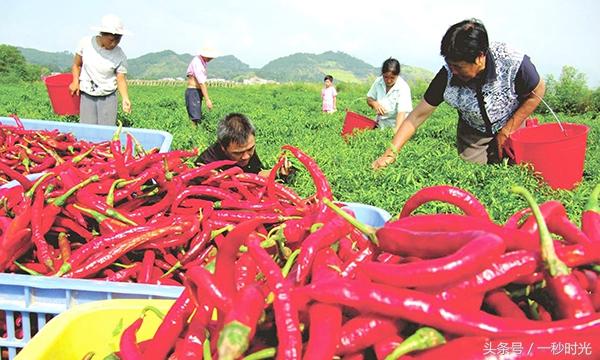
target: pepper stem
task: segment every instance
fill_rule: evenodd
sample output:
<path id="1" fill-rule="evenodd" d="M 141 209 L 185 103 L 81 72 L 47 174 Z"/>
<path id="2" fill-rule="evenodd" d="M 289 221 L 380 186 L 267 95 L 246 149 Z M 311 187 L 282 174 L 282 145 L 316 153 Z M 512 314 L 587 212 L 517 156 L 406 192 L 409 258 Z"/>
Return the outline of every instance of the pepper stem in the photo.
<path id="1" fill-rule="evenodd" d="M 94 175 L 89 178 L 72 187 L 63 194 L 61 196 L 51 199 L 48 200 L 48 203 L 51 203 L 58 207 L 63 206 L 67 199 L 75 192 L 91 183 L 99 180 L 99 176 L 98 175 Z"/>
<path id="2" fill-rule="evenodd" d="M 568 275 L 570 271 L 567 265 L 559 259 L 555 251 L 554 242 L 548 229 L 540 209 L 532 194 L 526 189 L 520 186 L 512 186 L 512 192 L 522 196 L 527 201 L 529 206 L 532 211 L 538 225 L 538 229 L 541 243 L 541 253 L 547 269 L 550 275 L 553 277 L 560 275 Z"/>
<path id="3" fill-rule="evenodd" d="M 374 227 L 364 224 L 351 215 L 344 211 L 343 209 L 336 205 L 330 200 L 324 197 L 322 200 L 325 205 L 326 205 L 360 231 L 368 237 L 375 245 L 379 244 L 376 234 L 376 230 Z"/>
<path id="4" fill-rule="evenodd" d="M 401 343 L 389 354 L 385 358 L 385 360 L 393 360 L 398 359 L 402 356 L 416 350 L 423 350 L 438 346 L 446 342 L 442 334 L 436 330 L 430 327 L 423 327 L 419 329 L 412 335 L 407 338 Z"/>
<path id="5" fill-rule="evenodd" d="M 268 348 L 266 348 L 255 352 L 244 357 L 242 360 L 253 360 L 270 359 L 274 358 L 276 354 L 276 348 L 272 347 Z"/>
<path id="6" fill-rule="evenodd" d="M 235 320 L 224 326 L 219 336 L 218 347 L 219 360 L 234 360 L 240 357 L 248 349 L 249 343 L 249 337 L 251 330 L 247 325 Z"/>
<path id="7" fill-rule="evenodd" d="M 600 183 L 594 187 L 594 188 L 586 204 L 585 211 L 593 211 L 599 213 L 600 213 L 600 208 L 599 204 L 598 199 L 600 195 Z"/>

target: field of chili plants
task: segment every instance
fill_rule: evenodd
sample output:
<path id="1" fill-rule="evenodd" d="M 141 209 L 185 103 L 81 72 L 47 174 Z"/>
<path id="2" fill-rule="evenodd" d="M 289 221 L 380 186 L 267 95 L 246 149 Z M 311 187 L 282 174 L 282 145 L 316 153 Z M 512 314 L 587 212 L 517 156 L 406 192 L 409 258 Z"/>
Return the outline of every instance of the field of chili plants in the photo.
<path id="1" fill-rule="evenodd" d="M 4 158 L 0 170 L 22 183 L 22 187 L 2 188 L 0 271 L 59 277 L 185 286 L 149 341 L 136 338 L 148 307 L 140 310 L 139 318 L 111 335 L 120 346 L 109 351 L 121 359 L 144 358 L 208 358 L 217 353 L 220 359 L 298 358 L 327 359 L 334 357 L 394 359 L 417 350 L 436 348 L 415 354 L 419 359 L 461 358 L 499 351 L 506 344 L 536 345 L 538 358 L 547 358 L 542 347 L 558 343 L 551 354 L 597 355 L 600 315 L 600 281 L 598 263 L 600 248 L 598 124 L 594 113 L 564 120 L 591 126 L 584 178 L 575 191 L 552 191 L 523 166 L 468 164 L 459 159 L 453 145 L 456 113 L 443 105 L 402 152 L 397 162 L 377 173 L 369 166 L 391 139 L 392 131 L 367 131 L 345 141 L 339 136 L 344 114 L 321 115 L 318 85 L 289 85 L 211 89 L 215 108 L 197 128 L 186 119 L 181 88 L 131 86 L 134 114 L 119 114 L 125 126 L 166 130 L 175 135 L 171 153 L 137 148 L 132 137 L 93 144 L 50 131 L 28 131 L 20 125 L 3 127 Z M 197 152 L 213 142 L 217 120 L 231 111 L 249 114 L 257 128 L 258 149 L 265 164 L 282 166 L 281 150 L 301 169 L 289 188 L 275 181 L 275 170 L 267 178 L 245 173 L 227 161 L 189 167 Z M 21 118 L 77 121 L 77 117 L 58 117 L 53 114 L 42 84 L 0 87 L 0 114 L 18 114 Z M 377 229 L 355 221 L 352 208 L 339 207 L 335 200 L 368 203 L 400 215 Z M 367 114 L 364 98 L 365 86 L 340 86 L 338 106 Z M 54 170 L 33 181 L 14 170 L 30 160 L 29 166 L 53 165 Z M 95 351 L 90 343 L 76 358 L 93 358 Z M 0 321 L 1 339 L 11 332 L 8 320 Z M 26 328 L 17 320 L 15 334 Z M 0 358 L 4 359 L 11 353 L 2 347 Z M 565 240 L 556 242 L 551 233 Z M 512 347 L 511 356 L 521 351 Z M 461 210 L 465 214 L 444 214 Z"/>
<path id="2" fill-rule="evenodd" d="M 219 118 L 230 112 L 243 112 L 252 119 L 257 128 L 257 147 L 264 164 L 273 165 L 282 145 L 291 144 L 300 148 L 314 158 L 332 184 L 335 199 L 367 203 L 386 209 L 393 214 L 398 213 L 407 198 L 416 191 L 426 186 L 444 184 L 453 185 L 472 192 L 485 204 L 494 220 L 503 221 L 520 207 L 519 201 L 510 191 L 511 185 L 520 184 L 533 191 L 538 200 L 555 199 L 563 203 L 574 221 L 578 221 L 583 205 L 592 188 L 600 179 L 600 147 L 599 143 L 600 123 L 594 113 L 577 116 L 558 116 L 562 121 L 587 124 L 590 128 L 583 182 L 573 191 L 556 191 L 541 183 L 525 167 L 508 165 L 480 166 L 462 161 L 457 155 L 454 145 L 456 118 L 455 111 L 444 105 L 440 106 L 433 115 L 403 150 L 397 162 L 383 171 L 372 171 L 370 165 L 390 141 L 393 134 L 391 130 L 365 132 L 354 137 L 347 143 L 339 136 L 346 108 L 365 114 L 371 114 L 363 98 L 368 86 L 342 84 L 338 88 L 338 113 L 327 115 L 320 113 L 319 85 L 298 84 L 211 88 L 210 92 L 215 106 L 200 126 L 194 128 L 187 118 L 181 88 L 173 86 L 131 86 L 130 92 L 134 111 L 130 114 L 119 113 L 119 117 L 126 126 L 166 130 L 175 136 L 171 149 L 202 149 L 214 141 L 216 124 Z M 77 121 L 76 117 L 57 116 L 53 113 L 44 85 L 40 83 L 0 86 L 0 115 L 15 113 L 22 118 Z M 292 185 L 300 194 L 312 194 L 314 190 L 309 174 L 300 172 Z M 455 211 L 450 206 L 434 203 L 418 210 L 424 212 Z M 554 121 L 551 116 L 539 116 L 540 123 Z M 416 93 L 414 102 L 419 101 Z"/>

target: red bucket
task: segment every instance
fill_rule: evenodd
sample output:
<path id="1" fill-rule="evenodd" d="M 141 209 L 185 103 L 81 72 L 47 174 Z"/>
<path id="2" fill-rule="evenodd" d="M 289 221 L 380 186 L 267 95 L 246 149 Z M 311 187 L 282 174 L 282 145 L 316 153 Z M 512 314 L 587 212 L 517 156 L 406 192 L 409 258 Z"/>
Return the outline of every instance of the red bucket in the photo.
<path id="1" fill-rule="evenodd" d="M 66 73 L 64 74 L 60 74 L 49 76 L 44 79 L 52 106 L 55 113 L 59 115 L 78 115 L 80 108 L 80 95 L 71 95 L 69 88 L 73 78 L 71 73 Z"/>
<path id="2" fill-rule="evenodd" d="M 351 111 L 346 111 L 346 114 L 341 134 L 343 136 L 347 136 L 351 135 L 354 131 L 359 130 L 373 129 L 376 127 L 377 123 L 373 120 L 362 115 L 355 113 Z"/>
<path id="3" fill-rule="evenodd" d="M 525 127 L 518 130 L 510 136 L 510 150 L 516 163 L 530 163 L 536 172 L 541 174 L 542 178 L 554 189 L 573 189 L 582 178 L 585 159 L 588 126 L 582 124 L 564 123 L 548 123 L 543 125 Z"/>

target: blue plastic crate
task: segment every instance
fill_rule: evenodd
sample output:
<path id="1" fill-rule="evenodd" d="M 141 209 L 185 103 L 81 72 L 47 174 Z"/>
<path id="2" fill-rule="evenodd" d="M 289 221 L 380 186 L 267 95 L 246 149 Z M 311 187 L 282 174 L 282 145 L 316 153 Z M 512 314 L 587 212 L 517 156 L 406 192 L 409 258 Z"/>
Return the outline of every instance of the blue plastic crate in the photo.
<path id="1" fill-rule="evenodd" d="M 184 287 L 112 282 L 95 280 L 72 279 L 0 273 L 0 310 L 4 312 L 4 320 L 6 324 L 7 337 L 0 337 L 0 349 L 8 351 L 8 359 L 13 359 L 19 350 L 23 348 L 28 342 L 46 323 L 50 318 L 67 310 L 76 305 L 100 300 L 123 299 L 173 299 L 178 298 Z M 22 328 L 23 336 L 17 336 L 17 328 Z M 16 324 L 19 313 L 21 318 L 20 324 Z"/>
<path id="2" fill-rule="evenodd" d="M 65 133 L 72 133 L 77 139 L 84 140 L 96 143 L 111 140 L 113 135 L 117 128 L 116 126 L 108 126 L 85 124 L 44 120 L 25 119 L 21 119 L 25 129 L 32 130 L 52 130 L 56 129 Z M 169 152 L 173 138 L 170 133 L 164 131 L 148 129 L 124 127 L 121 134 L 121 142 L 124 144 L 126 140 L 126 133 L 129 132 L 139 141 L 146 150 L 156 147 L 162 152 Z M 0 124 L 12 125 L 16 125 L 15 120 L 9 117 L 0 117 Z"/>

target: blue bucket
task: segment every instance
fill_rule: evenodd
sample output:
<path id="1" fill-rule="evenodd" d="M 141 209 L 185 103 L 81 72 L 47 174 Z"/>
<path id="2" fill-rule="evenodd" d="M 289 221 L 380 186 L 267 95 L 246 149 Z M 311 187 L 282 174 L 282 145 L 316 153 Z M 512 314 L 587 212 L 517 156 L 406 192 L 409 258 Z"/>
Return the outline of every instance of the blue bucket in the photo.
<path id="1" fill-rule="evenodd" d="M 384 225 L 391 217 L 390 213 L 383 209 L 371 205 L 359 203 L 351 202 L 344 202 L 343 208 L 347 208 L 352 210 L 354 212 L 356 219 L 365 224 L 375 227 L 380 227 Z"/>

